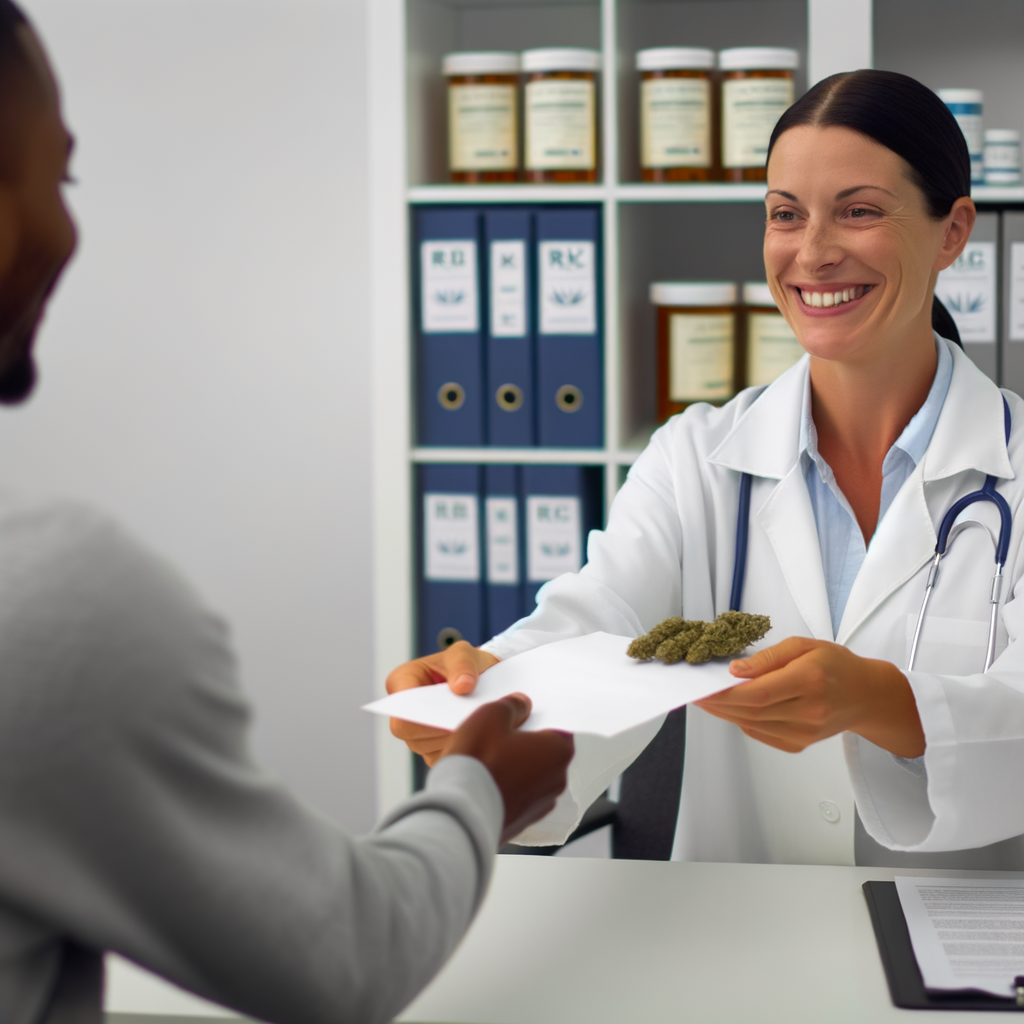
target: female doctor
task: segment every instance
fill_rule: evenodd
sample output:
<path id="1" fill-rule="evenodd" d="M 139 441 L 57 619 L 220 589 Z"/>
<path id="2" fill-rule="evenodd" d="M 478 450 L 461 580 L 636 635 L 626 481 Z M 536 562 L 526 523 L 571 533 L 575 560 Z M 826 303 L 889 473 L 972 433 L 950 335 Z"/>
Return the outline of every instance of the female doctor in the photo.
<path id="1" fill-rule="evenodd" d="M 689 709 L 684 780 L 674 859 L 803 863 L 871 863 L 1024 868 L 1024 742 L 1024 664 L 1021 529 L 1011 529 L 992 668 L 985 670 L 998 509 L 990 500 L 972 504 L 957 519 L 975 524 L 957 534 L 943 557 L 910 671 L 910 651 L 942 520 L 955 501 L 991 481 L 1016 515 L 1022 497 L 1024 402 L 992 384 L 957 346 L 932 330 L 935 278 L 961 254 L 974 224 L 968 151 L 956 122 L 931 90 L 900 74 L 860 71 L 826 78 L 789 109 L 776 126 L 769 149 L 764 258 L 772 293 L 807 354 L 767 389 L 747 389 L 721 408 L 695 404 L 657 431 L 613 503 L 606 531 L 591 534 L 586 567 L 545 585 L 534 613 L 477 650 L 465 644 L 394 670 L 389 690 L 447 681 L 456 692 L 471 691 L 480 672 L 499 660 L 547 642 L 599 630 L 635 637 L 671 615 L 710 620 L 730 606 L 741 475 L 752 477 L 742 610 L 771 616 L 767 646 L 730 666 L 739 684 Z M 618 741 L 578 742 L 571 821 L 656 732 L 658 722 Z M 431 761 L 446 738 L 432 730 L 396 720 L 392 731 Z"/>

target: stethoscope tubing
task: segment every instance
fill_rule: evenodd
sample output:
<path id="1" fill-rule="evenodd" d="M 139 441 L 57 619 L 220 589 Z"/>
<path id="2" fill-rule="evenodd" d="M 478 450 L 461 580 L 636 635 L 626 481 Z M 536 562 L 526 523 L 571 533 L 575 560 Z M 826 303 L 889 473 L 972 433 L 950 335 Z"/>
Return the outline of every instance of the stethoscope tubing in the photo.
<path id="1" fill-rule="evenodd" d="M 940 563 L 959 531 L 956 521 L 965 509 L 978 502 L 989 502 L 995 505 L 1000 515 L 1000 529 L 995 544 L 995 568 L 990 593 L 989 626 L 984 671 L 988 671 L 994 660 L 998 621 L 998 609 L 1002 594 L 1003 576 L 1012 530 L 1012 513 L 1006 500 L 996 489 L 996 477 L 989 474 L 981 488 L 957 500 L 944 515 L 938 531 L 935 553 L 928 574 L 925 592 L 914 632 L 907 670 L 913 671 L 929 603 L 937 581 Z M 747 557 L 752 476 L 748 473 L 740 473 L 734 564 L 729 609 L 739 611 L 741 604 Z M 1006 398 L 1001 396 L 1003 403 L 1005 442 L 1010 443 L 1011 417 Z"/>

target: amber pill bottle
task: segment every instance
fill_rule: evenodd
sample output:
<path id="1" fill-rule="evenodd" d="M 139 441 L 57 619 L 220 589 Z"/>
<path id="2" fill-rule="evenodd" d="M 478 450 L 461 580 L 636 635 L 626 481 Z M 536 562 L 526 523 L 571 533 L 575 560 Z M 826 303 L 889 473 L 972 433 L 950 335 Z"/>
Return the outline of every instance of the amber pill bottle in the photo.
<path id="1" fill-rule="evenodd" d="M 696 402 L 723 403 L 735 394 L 742 372 L 737 335 L 737 286 L 730 282 L 655 282 L 650 285 L 650 300 L 657 308 L 657 415 L 660 423 Z"/>
<path id="2" fill-rule="evenodd" d="M 706 181 L 715 178 L 716 122 L 713 112 L 712 72 L 715 66 L 714 50 L 699 48 L 662 47 L 637 51 L 636 63 L 640 76 L 640 159 L 642 180 L 652 182 Z"/>
<path id="3" fill-rule="evenodd" d="M 526 78 L 524 90 L 524 130 L 525 141 L 524 164 L 526 181 L 536 183 L 587 183 L 597 181 L 597 73 L 601 65 L 601 53 L 595 50 L 571 48 L 541 48 L 524 51 L 521 56 L 521 69 Z"/>
<path id="4" fill-rule="evenodd" d="M 450 177 L 453 182 L 469 184 L 515 182 L 518 177 L 518 87 L 519 57 L 516 52 L 454 52 L 444 57 L 443 70 L 448 80 L 448 132 Z"/>
<path id="5" fill-rule="evenodd" d="M 797 362 L 805 352 L 792 329 L 779 310 L 766 282 L 745 282 L 742 289 L 743 309 L 744 379 L 740 382 L 742 387 L 768 385 Z"/>
<path id="6" fill-rule="evenodd" d="M 719 51 L 718 62 L 722 73 L 720 107 L 721 115 L 721 159 L 724 180 L 733 181 L 762 181 L 766 179 L 765 166 L 769 141 L 776 122 L 795 99 L 794 71 L 799 67 L 799 53 L 794 49 L 762 47 L 743 47 Z"/>

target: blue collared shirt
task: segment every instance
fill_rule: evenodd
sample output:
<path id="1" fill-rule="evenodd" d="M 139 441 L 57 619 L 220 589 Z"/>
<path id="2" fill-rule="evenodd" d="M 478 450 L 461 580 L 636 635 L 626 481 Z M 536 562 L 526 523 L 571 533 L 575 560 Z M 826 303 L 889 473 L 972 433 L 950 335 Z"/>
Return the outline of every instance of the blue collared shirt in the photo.
<path id="1" fill-rule="evenodd" d="M 836 482 L 833 472 L 818 452 L 816 431 L 811 412 L 810 380 L 808 376 L 803 399 L 804 405 L 800 437 L 800 454 L 804 475 L 815 517 L 834 637 L 838 634 L 839 626 L 854 582 L 866 555 L 865 543 L 852 508 Z M 880 524 L 896 495 L 918 465 L 931 439 L 949 389 L 954 361 L 946 342 L 936 335 L 937 365 L 934 379 L 926 400 L 885 456 L 882 467 L 882 486 L 878 520 Z"/>

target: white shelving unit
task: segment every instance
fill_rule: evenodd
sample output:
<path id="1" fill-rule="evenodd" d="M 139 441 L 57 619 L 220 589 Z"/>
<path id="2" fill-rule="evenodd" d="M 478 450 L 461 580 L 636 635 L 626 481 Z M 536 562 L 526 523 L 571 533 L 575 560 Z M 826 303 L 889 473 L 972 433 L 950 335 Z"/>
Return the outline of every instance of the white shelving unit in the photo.
<path id="1" fill-rule="evenodd" d="M 833 72 L 872 66 L 876 50 L 885 57 L 877 66 L 914 74 L 929 85 L 981 86 L 988 96 L 1017 90 L 1000 125 L 1024 128 L 1024 32 L 999 34 L 1000 60 L 987 61 L 984 32 L 1024 8 L 1018 0 L 976 0 L 968 23 L 950 0 L 475 0 L 375 0 L 369 7 L 371 155 L 372 329 L 374 392 L 376 682 L 382 693 L 387 671 L 412 656 L 414 593 L 412 479 L 417 462 L 569 463 L 603 466 L 607 510 L 627 468 L 647 443 L 654 421 L 653 314 L 646 300 L 649 280 L 688 278 L 763 279 L 760 245 L 765 187 L 757 183 L 646 184 L 638 180 L 635 49 L 655 45 L 785 45 L 800 48 L 803 60 L 797 92 Z M 603 208 L 605 446 L 598 449 L 417 448 L 413 437 L 409 211 L 414 203 L 594 203 Z M 459 49 L 523 49 L 544 44 L 601 47 L 601 183 L 575 186 L 466 186 L 446 184 L 445 84 L 439 72 L 442 54 Z M 408 753 L 381 724 L 377 788 L 382 812 L 407 794 L 412 783 Z M 1024 203 L 1024 189 L 980 189 L 974 197 L 984 203 Z M 944 43 L 921 53 L 920 26 Z"/>

